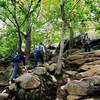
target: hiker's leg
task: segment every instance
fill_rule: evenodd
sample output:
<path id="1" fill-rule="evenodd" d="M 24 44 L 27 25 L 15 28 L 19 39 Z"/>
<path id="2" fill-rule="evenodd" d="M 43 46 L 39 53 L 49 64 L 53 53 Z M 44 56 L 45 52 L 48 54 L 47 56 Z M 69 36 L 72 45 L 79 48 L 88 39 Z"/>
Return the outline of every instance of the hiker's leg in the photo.
<path id="1" fill-rule="evenodd" d="M 88 47 L 86 43 L 85 45 L 85 52 L 89 51 L 88 50 Z"/>
<path id="2" fill-rule="evenodd" d="M 92 51 L 91 50 L 91 46 L 92 45 L 88 44 L 88 52 Z"/>
<path id="3" fill-rule="evenodd" d="M 16 77 L 18 70 L 19 66 L 18 65 L 18 61 L 17 63 L 13 63 L 13 71 L 12 75 L 11 80 L 15 80 L 16 78 Z"/>
<path id="4" fill-rule="evenodd" d="M 42 64 L 46 63 L 45 62 L 45 59 L 44 54 L 40 54 L 42 55 L 40 56 Z"/>
<path id="5" fill-rule="evenodd" d="M 38 53 L 36 53 L 38 52 L 34 53 L 34 63 L 33 67 L 34 69 L 37 65 L 38 61 Z"/>

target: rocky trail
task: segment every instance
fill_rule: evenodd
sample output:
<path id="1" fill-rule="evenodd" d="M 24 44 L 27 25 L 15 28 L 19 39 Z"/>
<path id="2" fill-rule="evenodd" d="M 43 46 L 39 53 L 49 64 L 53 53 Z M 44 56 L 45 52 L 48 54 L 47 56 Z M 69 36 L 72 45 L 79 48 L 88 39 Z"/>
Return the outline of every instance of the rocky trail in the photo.
<path id="1" fill-rule="evenodd" d="M 100 100 L 100 50 L 94 50 L 96 51 L 86 52 L 75 52 L 71 55 L 67 57 L 68 56 L 64 56 L 63 61 L 62 67 L 62 71 L 61 75 L 55 75 L 55 71 L 57 67 L 57 58 L 59 57 L 55 56 L 49 55 L 48 59 L 50 59 L 50 61 L 49 61 L 43 65 L 40 64 L 33 70 L 31 65 L 21 66 L 21 70 L 20 74 L 16 80 L 14 84 L 9 85 L 8 81 L 11 73 L 11 66 L 7 67 L 6 65 L 10 65 L 8 64 L 10 63 L 4 60 L 1 60 L 0 65 L 0 100 Z M 25 66 L 28 70 L 26 73 Z M 50 58 L 51 56 L 51 60 Z"/>

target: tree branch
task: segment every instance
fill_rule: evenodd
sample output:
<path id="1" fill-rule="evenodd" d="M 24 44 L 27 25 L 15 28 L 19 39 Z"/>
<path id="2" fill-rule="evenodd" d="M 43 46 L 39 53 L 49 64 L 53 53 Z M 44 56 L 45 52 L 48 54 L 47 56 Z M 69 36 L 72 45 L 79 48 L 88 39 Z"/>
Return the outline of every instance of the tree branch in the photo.
<path id="1" fill-rule="evenodd" d="M 77 4 L 82 0 L 77 0 L 77 1 L 73 6 L 70 12 L 71 13 L 72 13 Z"/>
<path id="2" fill-rule="evenodd" d="M 16 27 L 16 25 L 7 15 L 7 19 Z M 5 17 L 1 14 L 0 13 L 1 17 Z M 9 25 L 9 24 L 2 20 L 4 22 L 8 25 Z"/>
<path id="3" fill-rule="evenodd" d="M 38 18 L 41 12 L 41 3 L 39 4 L 40 8 L 37 14 L 37 18 Z"/>
<path id="4" fill-rule="evenodd" d="M 34 1 L 31 0 L 31 3 L 30 3 L 28 12 L 25 17 L 23 21 L 20 26 L 20 27 L 24 24 L 26 20 L 29 15 L 31 9 L 32 3 Z"/>
<path id="5" fill-rule="evenodd" d="M 33 13 L 40 3 L 41 1 L 42 0 L 38 0 L 37 4 L 36 5 L 30 13 L 30 14 Z"/>

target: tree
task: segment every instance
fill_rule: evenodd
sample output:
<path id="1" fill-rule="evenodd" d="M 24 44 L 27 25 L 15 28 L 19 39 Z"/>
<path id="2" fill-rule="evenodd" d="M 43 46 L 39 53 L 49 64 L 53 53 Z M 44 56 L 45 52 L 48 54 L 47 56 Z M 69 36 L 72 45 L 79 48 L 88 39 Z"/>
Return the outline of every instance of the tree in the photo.
<path id="1" fill-rule="evenodd" d="M 38 0 L 37 2 L 37 0 L 33 2 L 33 0 L 26 0 L 28 1 L 24 0 L 20 1 L 21 0 L 4 0 L 0 1 L 0 11 L 1 9 L 0 18 L 1 20 L 7 24 L 5 25 L 9 25 L 13 28 L 17 30 L 16 31 L 18 39 L 18 51 L 21 52 L 22 50 L 21 51 L 22 47 L 22 37 L 23 35 L 26 41 L 26 58 L 29 59 L 31 44 L 31 33 L 33 20 L 31 20 L 34 12 L 35 13 L 36 13 L 36 9 L 37 9 L 41 1 L 42 0 Z"/>
<path id="2" fill-rule="evenodd" d="M 61 7 L 60 5 L 61 9 L 61 13 L 62 23 L 62 31 L 61 38 L 60 47 L 60 51 L 58 59 L 58 66 L 56 72 L 57 75 L 58 73 L 58 76 L 61 72 L 62 66 L 62 60 L 63 52 L 64 44 L 64 40 L 65 26 L 65 17 L 64 6 L 64 2 L 66 1 L 62 0 Z"/>

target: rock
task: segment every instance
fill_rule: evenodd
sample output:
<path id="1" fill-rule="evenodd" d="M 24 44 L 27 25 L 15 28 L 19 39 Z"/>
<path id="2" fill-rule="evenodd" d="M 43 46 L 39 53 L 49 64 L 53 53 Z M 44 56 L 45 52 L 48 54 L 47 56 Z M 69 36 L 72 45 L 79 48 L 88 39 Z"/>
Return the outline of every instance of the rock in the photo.
<path id="1" fill-rule="evenodd" d="M 67 58 L 65 62 L 71 65 L 78 65 L 79 66 L 84 64 L 88 62 L 92 62 L 98 60 L 100 60 L 100 53 L 99 55 L 100 51 L 99 49 L 99 51 L 97 50 L 93 52 L 92 51 L 90 52 L 85 52 L 72 55 Z"/>
<path id="2" fill-rule="evenodd" d="M 56 76 L 50 75 L 52 79 L 53 82 L 57 82 L 57 79 L 54 77 Z"/>
<path id="3" fill-rule="evenodd" d="M 96 76 L 93 76 L 82 79 L 82 81 L 87 82 L 91 85 L 93 86 L 96 85 L 100 85 L 100 76 L 98 75 L 94 75 Z"/>
<path id="4" fill-rule="evenodd" d="M 46 67 L 50 65 L 48 63 L 44 63 L 43 66 L 44 67 Z"/>
<path id="5" fill-rule="evenodd" d="M 54 100 L 64 100 L 61 98 L 57 98 Z"/>
<path id="6" fill-rule="evenodd" d="M 7 100 L 9 95 L 6 93 L 0 93 L 0 100 Z"/>
<path id="7" fill-rule="evenodd" d="M 77 72 L 78 71 L 65 71 L 66 74 L 70 76 L 75 76 Z"/>
<path id="8" fill-rule="evenodd" d="M 32 69 L 32 66 L 31 65 L 27 65 L 23 67 L 28 70 Z"/>
<path id="9" fill-rule="evenodd" d="M 0 71 L 0 86 L 4 86 L 4 87 L 8 85 L 7 76 L 5 75 L 7 75 L 6 71 Z"/>
<path id="10" fill-rule="evenodd" d="M 51 51 L 47 49 L 46 52 L 46 61 L 47 61 L 51 60 L 52 54 L 52 52 Z"/>
<path id="11" fill-rule="evenodd" d="M 49 70 L 51 72 L 55 70 L 57 66 L 57 64 L 55 63 L 50 64 L 52 65 L 46 66 L 47 70 Z"/>
<path id="12" fill-rule="evenodd" d="M 55 56 L 51 59 L 52 63 L 56 63 L 58 60 L 58 56 Z"/>
<path id="13" fill-rule="evenodd" d="M 85 55 L 81 55 L 75 54 L 76 55 L 72 55 L 67 58 L 68 60 L 72 61 L 83 58 L 84 56 Z"/>
<path id="14" fill-rule="evenodd" d="M 94 53 L 94 55 L 100 57 L 100 50 L 95 50 Z"/>
<path id="15" fill-rule="evenodd" d="M 95 67 L 100 67 L 100 60 L 98 60 L 88 63 L 85 64 L 78 69 L 81 70 L 85 71 L 91 69 Z"/>
<path id="16" fill-rule="evenodd" d="M 76 65 L 80 66 L 88 62 L 92 62 L 98 60 L 100 60 L 100 58 L 98 57 L 88 57 L 90 58 L 86 57 L 85 58 L 81 58 L 73 61 L 68 64 L 75 65 Z"/>
<path id="17" fill-rule="evenodd" d="M 83 96 L 87 95 L 88 90 L 89 88 L 89 84 L 83 81 L 74 80 L 70 82 L 68 82 L 65 86 L 64 84 L 63 89 L 69 93 L 71 95 Z"/>
<path id="18" fill-rule="evenodd" d="M 80 96 L 70 95 L 68 95 L 67 98 L 67 100 L 79 100 L 80 98 Z"/>
<path id="19" fill-rule="evenodd" d="M 19 77 L 15 80 L 16 83 L 20 83 L 20 86 L 24 89 L 31 89 L 38 88 L 40 86 L 40 82 L 39 78 L 35 75 L 33 75 L 30 73 L 25 73 Z"/>
<path id="20" fill-rule="evenodd" d="M 36 67 L 33 71 L 33 73 L 39 75 L 43 75 L 47 73 L 47 71 L 45 67 Z"/>
<path id="21" fill-rule="evenodd" d="M 94 97 L 85 99 L 83 100 L 100 100 L 100 97 Z"/>
<path id="22" fill-rule="evenodd" d="M 17 88 L 15 83 L 14 83 L 10 85 L 9 88 L 10 91 L 17 91 Z"/>
<path id="23" fill-rule="evenodd" d="M 65 74 L 64 73 L 62 77 L 65 84 L 66 83 L 68 82 L 69 75 Z"/>
<path id="24" fill-rule="evenodd" d="M 7 58 L 1 58 L 0 61 L 0 67 L 4 67 L 5 68 L 9 66 L 10 64 L 11 63 L 7 60 L 5 59 Z"/>
<path id="25" fill-rule="evenodd" d="M 0 86 L 3 87 L 8 86 L 8 82 L 7 81 L 3 81 L 1 82 L 0 80 Z"/>
<path id="26" fill-rule="evenodd" d="M 84 72 L 78 73 L 76 76 L 77 79 L 85 78 L 86 77 L 90 77 L 94 75 L 100 74 L 100 67 L 95 67 L 93 68 L 88 70 Z"/>

